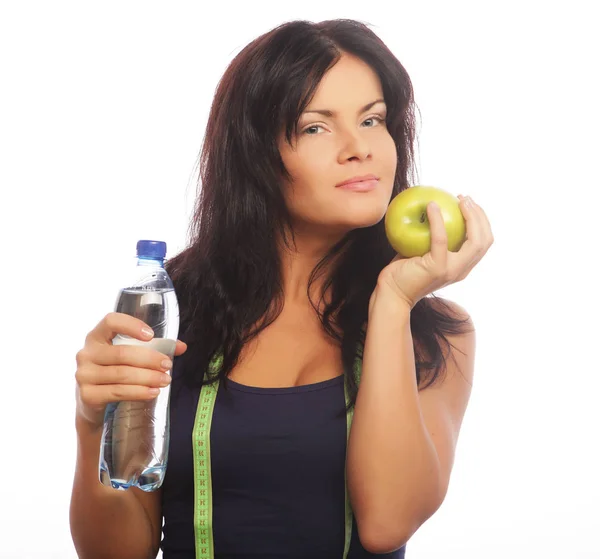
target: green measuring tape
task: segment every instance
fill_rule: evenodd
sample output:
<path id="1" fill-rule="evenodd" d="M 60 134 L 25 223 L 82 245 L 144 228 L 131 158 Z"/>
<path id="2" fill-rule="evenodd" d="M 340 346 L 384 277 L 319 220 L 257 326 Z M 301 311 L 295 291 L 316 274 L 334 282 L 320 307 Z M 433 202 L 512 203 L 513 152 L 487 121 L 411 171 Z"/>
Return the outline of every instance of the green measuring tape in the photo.
<path id="1" fill-rule="evenodd" d="M 214 545 L 212 525 L 212 518 L 213 514 L 211 464 L 210 437 L 212 419 L 219 383 L 202 385 L 192 434 L 193 444 L 194 474 L 194 526 L 196 559 L 214 559 Z M 343 559 L 347 558 L 350 546 L 353 517 L 347 486 L 346 471 L 345 469 L 345 541 Z M 354 361 L 354 373 L 358 384 L 362 370 L 362 347 L 358 349 L 359 356 Z M 216 373 L 222 364 L 222 355 L 216 355 L 212 360 L 209 366 L 209 373 Z M 353 415 L 353 408 L 347 412 L 347 441 L 349 437 Z M 345 382 L 344 387 L 346 405 L 350 401 Z"/>

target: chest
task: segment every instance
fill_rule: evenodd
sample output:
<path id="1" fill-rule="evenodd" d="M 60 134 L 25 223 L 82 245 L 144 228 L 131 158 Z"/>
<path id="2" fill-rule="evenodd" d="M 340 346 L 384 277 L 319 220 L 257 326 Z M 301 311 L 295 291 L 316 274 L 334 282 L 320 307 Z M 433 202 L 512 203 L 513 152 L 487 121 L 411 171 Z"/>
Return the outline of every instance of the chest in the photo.
<path id="1" fill-rule="evenodd" d="M 339 344 L 325 333 L 316 315 L 310 312 L 300 313 L 283 313 L 269 326 L 243 348 L 237 364 L 230 373 L 229 378 L 238 383 L 259 387 L 273 388 L 299 386 L 325 381 L 343 374 L 343 366 Z"/>

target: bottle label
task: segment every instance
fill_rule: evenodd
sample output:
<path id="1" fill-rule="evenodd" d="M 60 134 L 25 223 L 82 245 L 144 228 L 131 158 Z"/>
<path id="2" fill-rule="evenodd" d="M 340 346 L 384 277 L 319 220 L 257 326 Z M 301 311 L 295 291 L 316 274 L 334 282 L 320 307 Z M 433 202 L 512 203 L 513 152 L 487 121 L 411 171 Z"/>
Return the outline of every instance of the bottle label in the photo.
<path id="1" fill-rule="evenodd" d="M 147 346 L 155 350 L 168 356 L 171 361 L 173 361 L 176 349 L 177 341 L 169 338 L 153 338 L 148 341 L 144 341 L 121 334 L 117 334 L 112 341 L 112 345 L 124 345 Z"/>

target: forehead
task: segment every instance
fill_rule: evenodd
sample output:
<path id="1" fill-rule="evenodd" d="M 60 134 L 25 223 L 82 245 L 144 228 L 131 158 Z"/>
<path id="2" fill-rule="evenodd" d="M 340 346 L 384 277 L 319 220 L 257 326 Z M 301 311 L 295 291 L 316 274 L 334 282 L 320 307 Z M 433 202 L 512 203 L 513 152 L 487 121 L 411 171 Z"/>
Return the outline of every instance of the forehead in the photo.
<path id="1" fill-rule="evenodd" d="M 366 63 L 359 58 L 344 53 L 339 61 L 327 71 L 321 80 L 307 109 L 321 105 L 325 108 L 342 108 L 346 106 L 354 108 L 357 104 L 362 106 L 367 102 L 383 96 L 381 82 L 376 72 Z"/>

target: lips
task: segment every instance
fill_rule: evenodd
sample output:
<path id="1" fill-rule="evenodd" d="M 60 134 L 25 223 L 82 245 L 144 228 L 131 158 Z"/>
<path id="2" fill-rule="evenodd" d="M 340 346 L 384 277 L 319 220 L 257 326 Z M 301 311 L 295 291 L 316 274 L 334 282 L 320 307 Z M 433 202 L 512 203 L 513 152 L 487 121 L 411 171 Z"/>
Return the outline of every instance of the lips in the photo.
<path id="1" fill-rule="evenodd" d="M 357 176 L 353 177 L 345 180 L 337 184 L 336 187 L 342 187 L 357 183 L 367 182 L 374 181 L 378 181 L 379 179 L 378 177 L 372 174 L 367 174 L 369 175 Z"/>
<path id="2" fill-rule="evenodd" d="M 368 192 L 373 190 L 377 187 L 379 180 L 377 179 L 373 179 L 371 180 L 361 180 L 361 181 L 345 183 L 338 187 L 341 190 L 347 190 L 355 192 Z"/>

